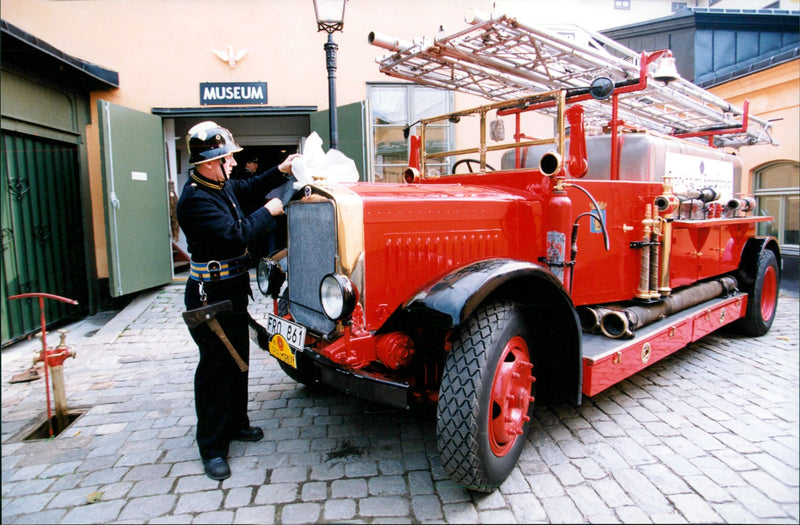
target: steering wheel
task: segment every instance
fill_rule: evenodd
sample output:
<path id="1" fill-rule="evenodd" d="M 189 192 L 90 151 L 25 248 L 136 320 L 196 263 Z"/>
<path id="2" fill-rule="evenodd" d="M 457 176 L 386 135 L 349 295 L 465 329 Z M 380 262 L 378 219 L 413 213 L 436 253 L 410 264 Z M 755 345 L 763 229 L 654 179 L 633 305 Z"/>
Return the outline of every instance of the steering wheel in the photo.
<path id="1" fill-rule="evenodd" d="M 469 173 L 475 173 L 471 165 L 476 164 L 480 168 L 480 160 L 476 159 L 468 158 L 464 158 L 466 159 L 461 159 L 455 162 L 452 167 L 452 174 L 456 174 L 456 168 L 462 164 L 466 164 Z M 486 169 L 490 171 L 495 171 L 495 168 L 488 164 L 486 164 Z"/>

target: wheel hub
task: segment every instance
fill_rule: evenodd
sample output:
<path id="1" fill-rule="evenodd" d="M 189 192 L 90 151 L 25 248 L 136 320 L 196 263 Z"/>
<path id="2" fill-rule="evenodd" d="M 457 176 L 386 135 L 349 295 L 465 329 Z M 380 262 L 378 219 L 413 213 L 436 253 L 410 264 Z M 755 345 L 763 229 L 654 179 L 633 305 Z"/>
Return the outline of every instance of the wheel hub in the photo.
<path id="1" fill-rule="evenodd" d="M 775 270 L 772 266 L 768 266 L 765 273 L 762 286 L 761 295 L 761 309 L 762 319 L 767 320 L 771 319 L 774 312 L 778 286 L 777 283 L 777 274 Z"/>
<path id="2" fill-rule="evenodd" d="M 523 434 L 523 426 L 531 419 L 527 416 L 530 403 L 535 399 L 531 395 L 531 388 L 535 380 L 532 374 L 532 365 L 527 345 L 522 337 L 517 336 L 510 340 L 503 351 L 492 385 L 491 406 L 491 411 L 489 423 L 489 438 L 491 449 L 496 456 L 503 456 L 511 450 L 517 437 Z"/>

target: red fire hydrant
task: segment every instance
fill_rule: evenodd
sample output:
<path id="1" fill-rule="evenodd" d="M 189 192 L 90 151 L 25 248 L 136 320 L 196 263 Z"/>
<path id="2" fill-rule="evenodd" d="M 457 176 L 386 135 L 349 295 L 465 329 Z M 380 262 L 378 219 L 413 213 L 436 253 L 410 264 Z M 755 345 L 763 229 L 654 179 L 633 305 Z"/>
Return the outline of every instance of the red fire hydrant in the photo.
<path id="1" fill-rule="evenodd" d="M 45 348 L 34 357 L 34 364 L 38 362 L 45 362 L 45 370 L 50 369 L 50 379 L 52 383 L 53 397 L 55 408 L 57 427 L 59 432 L 65 429 L 69 422 L 66 400 L 65 386 L 63 372 L 63 363 L 69 357 L 75 358 L 76 352 L 71 350 L 66 346 L 65 342 L 67 330 L 59 330 L 60 338 L 60 344 L 55 348 Z M 48 400 L 48 418 L 52 417 L 50 411 L 50 404 Z M 51 436 L 52 434 L 52 424 L 51 426 Z"/>
<path id="2" fill-rule="evenodd" d="M 69 357 L 75 357 L 75 352 L 70 350 L 65 343 L 67 330 L 60 330 L 60 344 L 54 348 L 48 348 L 46 340 L 46 328 L 44 298 L 51 299 L 77 306 L 78 301 L 47 293 L 27 293 L 11 296 L 7 299 L 17 299 L 37 297 L 39 302 L 41 326 L 42 350 L 34 356 L 34 365 L 38 362 L 44 362 L 45 381 L 47 398 L 47 412 L 50 437 L 54 435 L 50 397 L 50 378 L 49 370 L 52 371 L 52 386 L 56 409 L 56 417 L 59 431 L 64 430 L 69 423 L 63 373 L 63 363 Z"/>

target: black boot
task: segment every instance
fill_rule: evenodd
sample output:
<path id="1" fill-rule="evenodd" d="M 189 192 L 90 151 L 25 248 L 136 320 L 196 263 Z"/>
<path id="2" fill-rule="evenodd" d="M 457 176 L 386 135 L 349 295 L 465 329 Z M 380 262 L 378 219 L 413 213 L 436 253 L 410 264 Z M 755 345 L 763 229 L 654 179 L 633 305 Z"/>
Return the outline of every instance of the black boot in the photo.
<path id="1" fill-rule="evenodd" d="M 208 477 L 214 480 L 224 480 L 231 476 L 231 472 L 227 460 L 222 457 L 215 457 L 217 458 L 203 459 L 203 462 L 205 473 Z"/>
<path id="2" fill-rule="evenodd" d="M 254 442 L 259 441 L 263 439 L 264 435 L 263 431 L 258 427 L 249 427 L 238 432 L 232 439 L 238 441 Z"/>

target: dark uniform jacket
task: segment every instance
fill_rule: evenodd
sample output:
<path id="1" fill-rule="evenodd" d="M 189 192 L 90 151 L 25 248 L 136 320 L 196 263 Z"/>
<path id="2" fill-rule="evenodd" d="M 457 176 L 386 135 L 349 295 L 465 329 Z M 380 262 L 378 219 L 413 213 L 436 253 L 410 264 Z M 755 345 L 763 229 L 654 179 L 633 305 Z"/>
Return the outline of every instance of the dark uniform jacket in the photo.
<path id="1" fill-rule="evenodd" d="M 288 178 L 275 167 L 249 179 L 231 179 L 221 183 L 210 181 L 194 173 L 184 187 L 177 206 L 178 221 L 186 236 L 188 249 L 194 262 L 231 259 L 243 255 L 249 242 L 276 227 L 278 222 L 263 205 L 266 201 L 266 194 L 271 190 L 287 182 Z M 256 209 L 249 215 L 245 214 L 249 209 Z"/>

